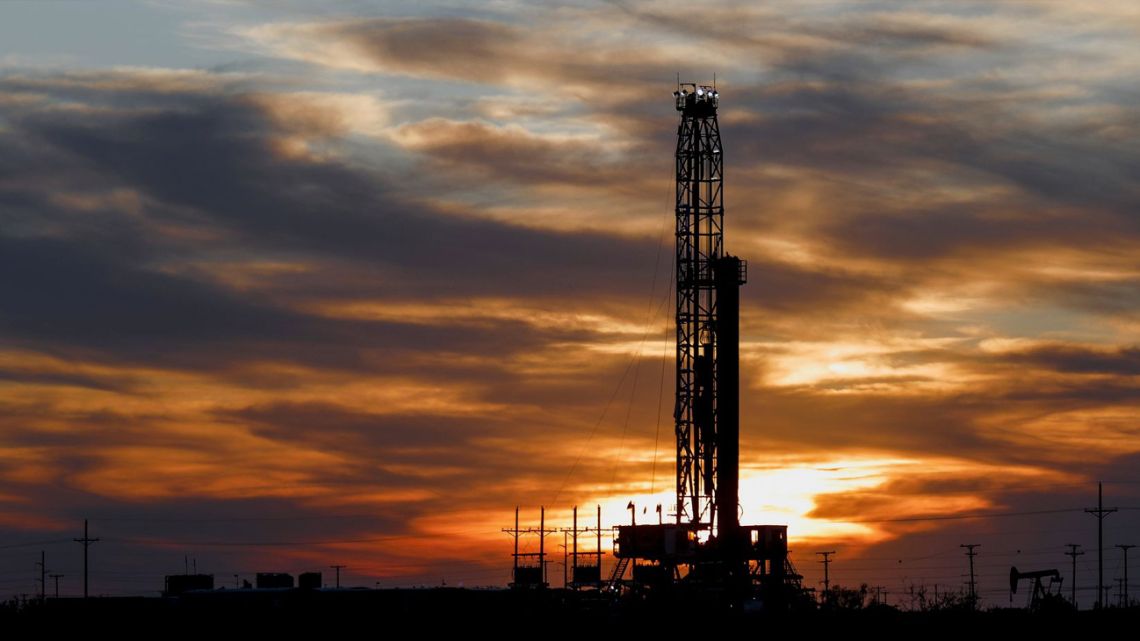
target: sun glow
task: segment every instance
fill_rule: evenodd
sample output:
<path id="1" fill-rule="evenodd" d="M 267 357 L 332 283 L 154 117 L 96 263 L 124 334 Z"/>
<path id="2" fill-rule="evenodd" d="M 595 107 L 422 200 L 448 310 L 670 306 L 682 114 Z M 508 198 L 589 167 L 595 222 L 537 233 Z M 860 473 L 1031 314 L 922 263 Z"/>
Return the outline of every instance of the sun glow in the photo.
<path id="1" fill-rule="evenodd" d="M 743 464 L 740 483 L 741 523 L 756 525 L 787 525 L 791 541 L 842 541 L 851 545 L 869 545 L 897 537 L 900 525 L 893 520 L 984 511 L 997 507 L 981 493 L 965 490 L 938 494 L 927 492 L 914 493 L 913 487 L 949 476 L 983 482 L 994 477 L 994 466 L 953 458 L 920 459 L 869 454 L 837 458 L 796 460 L 785 458 Z M 580 502 L 579 524 L 582 528 L 595 522 L 594 504 L 602 507 L 603 528 L 618 524 L 668 522 L 674 519 L 675 496 L 671 487 L 658 491 L 624 493 L 612 486 L 602 494 Z M 1004 477 L 1009 483 L 1065 480 L 1046 470 L 1027 466 L 1002 466 Z M 547 510 L 547 525 L 569 527 L 569 510 Z M 911 522 L 908 527 L 920 527 Z"/>

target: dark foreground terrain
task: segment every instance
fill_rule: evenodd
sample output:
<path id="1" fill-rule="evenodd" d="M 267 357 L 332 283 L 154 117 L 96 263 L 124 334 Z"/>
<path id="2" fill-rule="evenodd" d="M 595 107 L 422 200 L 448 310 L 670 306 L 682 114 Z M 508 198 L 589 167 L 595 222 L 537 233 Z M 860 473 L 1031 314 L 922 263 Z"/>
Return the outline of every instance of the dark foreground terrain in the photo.
<path id="1" fill-rule="evenodd" d="M 9 604 L 0 611 L 0 635 L 10 639 L 9 633 L 57 633 L 66 631 L 116 634 L 115 638 L 201 638 L 245 636 L 294 638 L 298 636 L 403 638 L 441 632 L 463 637 L 482 634 L 529 635 L 544 638 L 651 634 L 663 638 L 728 634 L 757 639 L 771 633 L 852 636 L 877 638 L 941 638 L 983 635 L 999 639 L 1023 635 L 1117 630 L 1131 637 L 1140 623 L 1140 608 L 1075 611 L 1030 612 L 1022 609 L 901 611 L 884 605 L 854 610 L 778 612 L 757 609 L 729 610 L 678 600 L 667 604 L 571 594 L 556 590 L 522 593 L 508 591 L 437 588 L 377 590 L 224 590 L 188 593 L 176 598 L 126 598 L 48 599 L 46 603 Z"/>

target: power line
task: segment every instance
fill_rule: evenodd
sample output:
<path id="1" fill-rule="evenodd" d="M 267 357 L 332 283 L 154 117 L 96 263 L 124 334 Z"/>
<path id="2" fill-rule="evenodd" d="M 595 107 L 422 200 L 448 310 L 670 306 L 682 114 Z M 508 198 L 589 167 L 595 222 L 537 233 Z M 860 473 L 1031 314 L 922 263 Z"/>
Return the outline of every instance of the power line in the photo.
<path id="1" fill-rule="evenodd" d="M 656 471 L 659 448 L 662 412 L 664 405 L 665 372 L 668 359 L 669 335 L 672 328 L 668 318 L 664 326 L 663 349 L 658 390 L 658 402 L 653 461 L 651 471 L 651 482 L 650 495 L 655 492 Z M 675 258 L 673 257 L 670 264 L 670 280 L 672 280 Z M 666 290 L 666 297 L 672 292 L 672 282 Z"/>
<path id="2" fill-rule="evenodd" d="M 624 384 L 625 380 L 638 358 L 631 358 L 617 384 L 604 406 L 601 414 L 591 430 L 585 442 L 583 442 L 575 459 L 567 472 L 551 502 L 556 503 L 584 457 L 587 449 L 604 421 L 609 410 Z"/>

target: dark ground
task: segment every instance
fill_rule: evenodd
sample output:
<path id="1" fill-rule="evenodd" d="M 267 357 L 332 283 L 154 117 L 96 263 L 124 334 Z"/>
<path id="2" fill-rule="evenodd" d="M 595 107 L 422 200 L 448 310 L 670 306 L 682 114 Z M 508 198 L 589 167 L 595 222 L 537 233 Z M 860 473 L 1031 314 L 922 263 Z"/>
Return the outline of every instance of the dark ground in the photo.
<path id="1" fill-rule="evenodd" d="M 0 611 L 0 639 L 65 632 L 113 633 L 113 638 L 301 637 L 360 636 L 408 638 L 443 633 L 461 638 L 490 634 L 542 638 L 644 635 L 663 637 L 727 635 L 758 638 L 773 634 L 849 636 L 875 638 L 944 638 L 983 635 L 1000 640 L 1026 634 L 1049 635 L 1114 631 L 1133 638 L 1140 622 L 1140 608 L 1082 611 L 1032 612 L 1014 609 L 980 611 L 956 610 L 909 612 L 883 606 L 856 610 L 784 612 L 728 611 L 682 600 L 666 604 L 624 602 L 571 595 L 558 590 L 524 593 L 507 591 L 437 588 L 413 590 L 224 590 L 187 594 L 179 598 L 124 598 L 50 599 L 44 604 L 30 603 L 22 609 L 10 604 Z"/>

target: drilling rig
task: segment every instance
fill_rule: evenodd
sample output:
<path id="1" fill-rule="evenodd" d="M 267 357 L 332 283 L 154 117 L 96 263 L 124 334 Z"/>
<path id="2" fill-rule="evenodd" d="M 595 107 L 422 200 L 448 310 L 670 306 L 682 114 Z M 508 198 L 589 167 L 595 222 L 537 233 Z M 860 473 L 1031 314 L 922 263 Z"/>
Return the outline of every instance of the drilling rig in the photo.
<path id="1" fill-rule="evenodd" d="M 614 573 L 619 579 L 632 564 L 632 587 L 652 592 L 699 593 L 731 605 L 759 595 L 767 606 L 776 606 L 794 573 L 787 559 L 787 525 L 740 525 L 739 476 L 739 289 L 747 280 L 747 264 L 724 250 L 723 157 L 717 114 L 720 96 L 715 86 L 679 83 L 674 95 L 676 109 L 680 114 L 675 161 L 676 193 L 675 207 L 676 379 L 674 412 L 676 441 L 676 506 L 670 523 L 618 526 L 614 550 L 618 563 Z"/>

